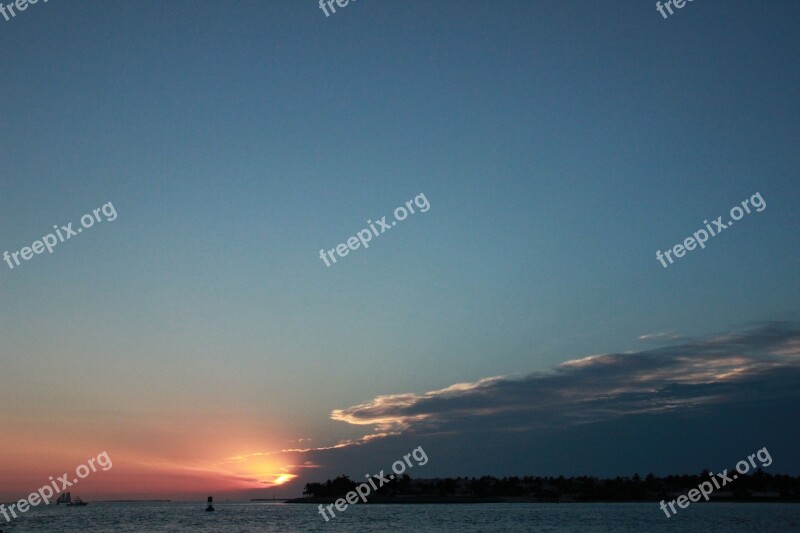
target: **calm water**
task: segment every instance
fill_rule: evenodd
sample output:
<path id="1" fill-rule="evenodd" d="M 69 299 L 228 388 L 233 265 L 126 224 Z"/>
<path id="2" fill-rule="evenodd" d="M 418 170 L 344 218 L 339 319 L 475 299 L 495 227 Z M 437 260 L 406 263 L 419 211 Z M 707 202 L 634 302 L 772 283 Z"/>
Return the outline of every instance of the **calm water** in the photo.
<path id="1" fill-rule="evenodd" d="M 202 503 L 105 504 L 95 503 L 83 508 L 47 507 L 31 511 L 9 524 L 0 524 L 5 533 L 42 532 L 212 532 L 216 533 L 345 531 L 363 532 L 407 531 L 416 533 L 429 532 L 657 532 L 661 531 L 702 532 L 800 532 L 800 504 L 695 504 L 679 512 L 678 516 L 667 519 L 656 504 L 490 504 L 468 505 L 355 505 L 326 524 L 314 506 L 265 503 L 239 504 L 216 503 L 216 513 L 206 513 Z"/>

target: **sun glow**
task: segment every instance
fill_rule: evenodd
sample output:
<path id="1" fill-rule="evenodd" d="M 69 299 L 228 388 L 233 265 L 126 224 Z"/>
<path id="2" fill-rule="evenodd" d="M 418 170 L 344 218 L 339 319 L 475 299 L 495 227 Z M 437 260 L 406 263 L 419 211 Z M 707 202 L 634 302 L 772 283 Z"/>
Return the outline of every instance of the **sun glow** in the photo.
<path id="1" fill-rule="evenodd" d="M 292 474 L 283 474 L 276 478 L 274 482 L 275 485 L 280 485 L 297 477 L 296 475 Z"/>
<path id="2" fill-rule="evenodd" d="M 236 475 L 249 479 L 251 483 L 261 486 L 267 485 L 276 486 L 286 483 L 299 476 L 292 473 L 286 465 L 274 460 L 265 460 L 265 457 L 257 455 L 253 456 L 244 455 L 236 457 L 236 464 L 231 466 Z M 277 459 L 277 457 L 270 457 L 270 459 Z"/>

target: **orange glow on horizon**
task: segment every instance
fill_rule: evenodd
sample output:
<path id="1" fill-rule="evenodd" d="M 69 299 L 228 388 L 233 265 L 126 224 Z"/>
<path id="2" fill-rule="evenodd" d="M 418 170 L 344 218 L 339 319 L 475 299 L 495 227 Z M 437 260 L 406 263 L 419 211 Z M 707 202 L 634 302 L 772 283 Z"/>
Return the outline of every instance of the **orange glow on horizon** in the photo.
<path id="1" fill-rule="evenodd" d="M 106 498 L 169 498 L 178 499 L 211 493 L 223 492 L 229 494 L 277 487 L 288 483 L 297 478 L 298 462 L 295 452 L 265 452 L 246 454 L 231 457 L 228 446 L 218 446 L 204 455 L 179 454 L 175 453 L 161 454 L 153 450 L 133 450 L 128 447 L 110 447 L 106 449 L 114 465 L 107 471 L 98 470 L 82 481 L 75 490 L 85 499 Z M 85 463 L 87 458 L 100 452 L 86 453 L 75 448 L 91 449 L 87 446 L 65 445 L 55 451 L 39 442 L 30 447 L 38 452 L 33 454 L 25 450 L 20 442 L 13 443 L 0 440 L 0 477 L 4 482 L 0 490 L 0 501 L 9 501 L 21 498 L 48 482 L 48 476 L 60 475 L 65 472 L 72 473 L 77 466 Z"/>
<path id="2" fill-rule="evenodd" d="M 279 455 L 270 455 L 267 457 L 257 454 L 252 456 L 244 455 L 237 456 L 232 464 L 229 459 L 225 466 L 229 469 L 231 474 L 240 478 L 244 481 L 248 488 L 263 488 L 266 486 L 275 486 L 280 485 L 292 480 L 298 476 L 290 471 L 290 467 L 284 463 Z"/>

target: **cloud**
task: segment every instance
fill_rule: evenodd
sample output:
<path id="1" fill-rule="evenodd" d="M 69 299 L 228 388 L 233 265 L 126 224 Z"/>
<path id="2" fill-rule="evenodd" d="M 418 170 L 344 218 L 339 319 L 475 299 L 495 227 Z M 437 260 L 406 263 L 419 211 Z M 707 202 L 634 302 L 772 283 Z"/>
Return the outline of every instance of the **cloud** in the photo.
<path id="1" fill-rule="evenodd" d="M 741 401 L 757 401 L 764 398 L 776 399 L 795 395 L 794 384 L 800 375 L 800 329 L 787 323 L 770 323 L 742 332 L 645 351 L 594 355 L 566 362 L 549 372 L 538 372 L 519 379 L 492 377 L 469 383 L 459 383 L 443 389 L 420 394 L 408 393 L 379 396 L 370 401 L 331 412 L 332 419 L 350 424 L 374 426 L 380 434 L 462 431 L 471 426 L 494 431 L 542 430 L 607 421 L 625 416 L 700 409 Z"/>
<path id="2" fill-rule="evenodd" d="M 655 342 L 669 342 L 684 339 L 680 336 L 672 332 L 657 332 L 659 333 L 654 333 L 642 335 L 636 339 L 642 341 Z"/>

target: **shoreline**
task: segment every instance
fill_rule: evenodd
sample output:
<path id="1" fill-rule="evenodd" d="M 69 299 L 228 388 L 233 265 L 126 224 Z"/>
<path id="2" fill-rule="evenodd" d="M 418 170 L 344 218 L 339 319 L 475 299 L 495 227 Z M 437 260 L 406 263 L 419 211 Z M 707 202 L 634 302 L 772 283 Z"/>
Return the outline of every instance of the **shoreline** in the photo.
<path id="1" fill-rule="evenodd" d="M 563 504 L 602 504 L 653 503 L 657 504 L 662 500 L 580 500 L 572 498 L 561 500 L 557 498 L 547 499 L 528 497 L 491 498 L 469 497 L 383 497 L 372 497 L 366 502 L 359 501 L 356 503 L 379 504 L 497 504 L 522 503 Z M 800 503 L 800 499 L 756 498 L 740 499 L 713 498 L 706 503 Z M 290 504 L 334 504 L 338 498 L 324 498 L 307 497 L 284 500 L 283 503 Z"/>

